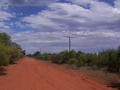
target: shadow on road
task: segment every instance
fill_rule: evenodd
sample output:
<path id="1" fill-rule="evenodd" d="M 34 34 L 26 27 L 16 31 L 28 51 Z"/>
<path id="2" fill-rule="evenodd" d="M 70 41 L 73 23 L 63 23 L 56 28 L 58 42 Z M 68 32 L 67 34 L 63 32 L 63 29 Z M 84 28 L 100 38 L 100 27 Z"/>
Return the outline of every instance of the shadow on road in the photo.
<path id="1" fill-rule="evenodd" d="M 6 69 L 1 67 L 0 68 L 0 76 L 6 75 L 8 73 L 5 73 Z"/>
<path id="2" fill-rule="evenodd" d="M 119 90 L 120 90 L 120 82 L 115 82 L 117 83 L 113 82 L 115 83 L 111 83 L 107 86 L 109 87 L 116 88 Z"/>

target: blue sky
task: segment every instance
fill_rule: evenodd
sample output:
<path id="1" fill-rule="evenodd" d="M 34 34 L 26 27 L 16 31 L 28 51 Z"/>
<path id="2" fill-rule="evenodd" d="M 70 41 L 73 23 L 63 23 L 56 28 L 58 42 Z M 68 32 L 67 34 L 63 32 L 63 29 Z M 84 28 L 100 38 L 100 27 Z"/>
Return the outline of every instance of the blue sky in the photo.
<path id="1" fill-rule="evenodd" d="M 13 38 L 11 39 L 21 45 L 21 47 L 27 51 L 27 53 L 32 53 L 36 51 L 41 49 L 42 52 L 58 52 L 69 49 L 68 48 L 68 39 L 63 36 L 70 35 L 76 37 L 72 39 L 72 49 L 79 50 L 81 50 L 85 52 L 96 52 L 109 48 L 117 48 L 118 45 L 120 45 L 120 0 L 1 0 L 0 3 L 0 32 L 6 32 Z"/>

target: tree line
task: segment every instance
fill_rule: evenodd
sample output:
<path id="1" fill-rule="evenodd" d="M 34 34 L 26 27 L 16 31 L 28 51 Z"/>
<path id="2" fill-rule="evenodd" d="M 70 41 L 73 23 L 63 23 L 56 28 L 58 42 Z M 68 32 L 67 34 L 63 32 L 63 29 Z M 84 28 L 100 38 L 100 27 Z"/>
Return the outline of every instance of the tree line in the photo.
<path id="1" fill-rule="evenodd" d="M 35 58 L 36 58 L 40 60 L 47 60 L 45 61 L 49 60 L 53 62 L 53 63 L 60 64 L 68 64 L 72 65 L 73 63 L 76 67 L 87 66 L 96 66 L 98 68 L 107 68 L 107 70 L 114 72 L 118 72 L 116 73 L 120 72 L 120 47 L 116 48 L 118 49 L 110 49 L 104 50 L 98 53 L 99 54 L 93 53 L 85 53 L 81 51 L 77 51 L 77 52 L 73 50 L 69 51 L 71 52 L 66 51 L 62 51 L 62 52 L 55 54 L 57 53 L 44 53 L 42 54 L 38 51 L 33 54 L 32 54 L 27 55 Z"/>
<path id="2" fill-rule="evenodd" d="M 25 51 L 22 50 L 18 44 L 12 41 L 10 36 L 8 34 L 4 33 L 0 33 L 0 66 L 7 66 L 7 65 L 15 63 L 17 60 L 25 55 Z"/>

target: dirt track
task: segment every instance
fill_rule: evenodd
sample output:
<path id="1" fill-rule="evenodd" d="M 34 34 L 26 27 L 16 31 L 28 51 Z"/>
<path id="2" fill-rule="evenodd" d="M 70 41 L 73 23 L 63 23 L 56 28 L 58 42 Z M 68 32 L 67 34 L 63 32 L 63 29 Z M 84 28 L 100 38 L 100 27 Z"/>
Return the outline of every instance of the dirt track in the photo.
<path id="1" fill-rule="evenodd" d="M 25 57 L 16 64 L 6 67 L 6 72 L 5 70 L 6 75 L 1 75 L 0 78 L 0 90 L 117 90 L 112 88 L 111 88 L 104 84 L 104 80 L 92 78 L 86 78 L 85 74 L 78 72 L 74 70 L 64 68 L 63 66 L 59 66 L 45 62 L 41 61 L 38 61 L 31 58 Z"/>

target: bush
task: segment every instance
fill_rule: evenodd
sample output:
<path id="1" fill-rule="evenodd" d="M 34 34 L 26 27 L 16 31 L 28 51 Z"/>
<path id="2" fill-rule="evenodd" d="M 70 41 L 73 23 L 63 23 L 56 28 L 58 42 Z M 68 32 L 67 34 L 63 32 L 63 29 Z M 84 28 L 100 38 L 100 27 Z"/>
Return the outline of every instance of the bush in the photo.
<path id="1" fill-rule="evenodd" d="M 50 60 L 52 55 L 53 54 L 46 53 L 42 54 L 38 51 L 33 54 L 34 55 L 29 54 L 28 56 L 29 56 L 33 57 L 37 59 Z"/>
<path id="2" fill-rule="evenodd" d="M 88 66 L 92 66 L 97 64 L 98 58 L 98 56 L 97 55 L 93 53 L 94 54 L 87 53 L 89 54 L 86 54 L 87 59 L 86 62 Z"/>
<path id="3" fill-rule="evenodd" d="M 5 45 L 6 46 L 10 46 L 12 42 L 11 41 L 10 39 L 11 37 L 5 33 L 0 33 L 0 39 L 1 43 Z"/>
<path id="4" fill-rule="evenodd" d="M 22 54 L 19 49 L 13 48 L 8 48 L 8 54 L 10 57 L 10 64 L 12 64 L 16 62 L 17 60 L 23 56 L 23 52 Z"/>
<path id="5" fill-rule="evenodd" d="M 118 49 L 117 51 L 113 50 L 109 51 L 109 59 L 108 66 L 108 70 L 114 72 L 120 72 L 120 55 L 119 57 L 120 50 Z"/>
<path id="6" fill-rule="evenodd" d="M 66 52 L 69 54 L 69 58 L 76 58 L 76 54 L 78 54 L 73 50 L 69 51 L 71 52 Z"/>
<path id="7" fill-rule="evenodd" d="M 9 65 L 10 60 L 9 62 L 9 56 L 5 55 L 7 54 L 3 52 L 1 53 L 0 54 L 0 66 L 5 66 Z"/>
<path id="8" fill-rule="evenodd" d="M 51 58 L 52 62 L 58 64 L 60 64 L 60 56 L 58 55 L 53 55 Z"/>
<path id="9" fill-rule="evenodd" d="M 80 67 L 86 64 L 87 60 L 87 58 L 86 54 L 82 53 L 77 52 L 79 53 L 77 55 L 77 59 L 76 66 L 79 67 Z"/>
<path id="10" fill-rule="evenodd" d="M 5 66 L 9 64 L 10 61 L 9 60 L 10 57 L 7 53 L 7 49 L 5 48 L 6 47 L 1 44 L 0 45 L 0 66 L 5 65 Z"/>
<path id="11" fill-rule="evenodd" d="M 50 60 L 51 58 L 51 54 L 46 53 L 42 55 L 42 59 L 46 60 Z"/>
<path id="12" fill-rule="evenodd" d="M 67 64 L 76 64 L 77 60 L 76 58 L 70 58 L 67 62 Z"/>
<path id="13" fill-rule="evenodd" d="M 67 63 L 68 59 L 69 61 L 70 55 L 68 51 L 64 51 L 60 53 L 59 54 L 59 63 L 64 64 L 62 63 Z"/>
<path id="14" fill-rule="evenodd" d="M 36 52 L 31 56 L 37 59 L 42 59 L 42 56 L 40 52 L 38 51 Z"/>
<path id="15" fill-rule="evenodd" d="M 69 52 L 68 51 L 64 51 L 57 54 L 51 54 L 47 53 L 41 54 L 38 52 L 32 55 L 29 56 L 34 56 L 40 58 L 38 59 L 42 58 L 46 60 L 52 60 L 53 63 L 62 64 L 66 63 L 67 64 L 74 64 L 78 67 L 84 66 L 88 65 L 86 66 L 96 66 L 101 68 L 105 68 L 104 67 L 108 69 L 109 71 L 120 72 L 120 46 L 117 50 L 113 49 L 104 50 L 104 51 L 97 53 L 99 54 L 93 53 L 84 53 L 80 51 L 76 52 L 73 50 Z"/>
<path id="16" fill-rule="evenodd" d="M 0 66 L 5 65 L 5 66 L 13 63 L 21 57 L 24 56 L 22 52 L 21 53 L 21 48 L 19 47 L 20 46 L 10 40 L 10 36 L 9 36 L 5 33 L 0 33 Z"/>

